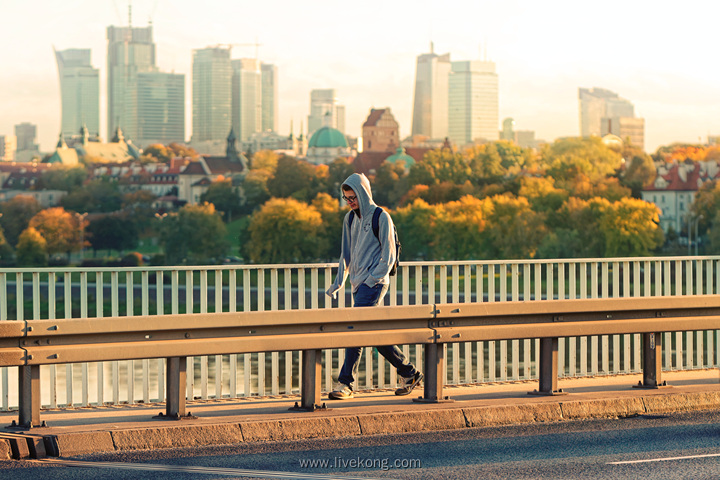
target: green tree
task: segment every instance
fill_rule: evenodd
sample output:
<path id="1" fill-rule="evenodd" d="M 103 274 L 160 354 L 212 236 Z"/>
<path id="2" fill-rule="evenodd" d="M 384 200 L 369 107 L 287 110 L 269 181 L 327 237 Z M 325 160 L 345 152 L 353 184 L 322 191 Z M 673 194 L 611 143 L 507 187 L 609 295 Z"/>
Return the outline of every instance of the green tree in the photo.
<path id="1" fill-rule="evenodd" d="M 498 183 L 506 172 L 506 170 L 503 166 L 503 160 L 495 144 L 491 143 L 472 147 L 464 154 L 468 157 L 473 179 L 478 184 L 483 184 Z"/>
<path id="2" fill-rule="evenodd" d="M 0 203 L 0 213 L 3 213 L 0 217 L 0 225 L 3 229 L 5 233 L 6 239 L 11 245 L 16 245 L 19 239 L 21 232 L 26 229 L 31 218 L 41 210 L 39 203 L 32 197 L 27 195 L 18 195 L 6 202 Z"/>
<path id="3" fill-rule="evenodd" d="M 298 160 L 292 157 L 283 156 L 278 160 L 278 164 L 274 176 L 268 179 L 267 186 L 269 193 L 274 197 L 283 198 L 292 197 L 302 201 L 308 201 L 315 197 L 318 192 L 323 190 L 318 190 L 318 179 L 316 168 L 308 162 Z"/>
<path id="4" fill-rule="evenodd" d="M 471 168 L 467 159 L 460 153 L 451 151 L 447 149 L 437 149 L 427 152 L 422 161 L 416 163 L 410 168 L 409 179 L 409 185 L 413 186 L 419 184 L 430 185 L 443 182 L 449 182 L 457 184 L 462 184 L 471 179 Z"/>
<path id="5" fill-rule="evenodd" d="M 29 226 L 36 230 L 46 240 L 45 250 L 49 255 L 64 253 L 68 254 L 74 251 L 79 251 L 82 247 L 81 228 L 80 219 L 60 206 L 39 211 L 30 221 Z"/>
<path id="6" fill-rule="evenodd" d="M 250 236 L 250 242 L 245 244 L 251 261 L 258 263 L 289 263 L 306 261 L 318 258 L 318 253 L 326 250 L 327 246 L 323 245 L 319 233 L 322 226 L 322 218 L 320 213 L 313 207 L 291 198 L 273 198 L 267 202 L 256 212 L 251 217 L 248 232 Z"/>
<path id="7" fill-rule="evenodd" d="M 212 183 L 204 193 L 200 196 L 200 201 L 214 204 L 216 209 L 224 215 L 226 223 L 232 221 L 233 215 L 238 213 L 241 209 L 241 201 L 237 186 L 233 187 L 231 179 L 220 178 Z"/>
<path id="8" fill-rule="evenodd" d="M 39 267 L 46 266 L 48 262 L 48 257 L 46 247 L 46 241 L 40 233 L 32 227 L 29 227 L 20 234 L 16 250 L 16 256 L 18 265 L 22 267 Z"/>
<path id="9" fill-rule="evenodd" d="M 168 264 L 200 264 L 215 261 L 225 256 L 229 245 L 226 238 L 227 232 L 225 225 L 212 204 L 205 203 L 201 205 L 186 205 L 180 209 L 178 213 L 170 215 L 162 222 L 161 237 Z"/>
<path id="10" fill-rule="evenodd" d="M 248 172 L 243 181 L 243 189 L 245 200 L 242 211 L 249 213 L 253 211 L 267 201 L 271 196 L 267 186 L 267 182 L 272 176 L 270 171 L 263 169 L 253 169 Z"/>
<path id="11" fill-rule="evenodd" d="M 328 182 L 328 193 L 334 198 L 340 199 L 341 195 L 341 187 L 343 183 L 348 177 L 354 173 L 354 169 L 353 165 L 343 158 L 338 158 L 329 163 Z"/>
<path id="12" fill-rule="evenodd" d="M 579 175 L 585 175 L 591 183 L 598 179 L 612 175 L 621 167 L 622 155 L 604 144 L 600 138 L 596 137 L 581 138 L 577 137 L 572 137 L 558 140 L 544 148 L 542 154 L 542 163 L 547 169 L 547 175 L 553 178 L 560 183 L 569 182 Z"/>
<path id="13" fill-rule="evenodd" d="M 377 170 L 373 183 L 373 199 L 377 204 L 387 206 L 391 208 L 396 207 L 400 200 L 408 192 L 408 187 L 407 176 L 403 165 L 399 163 L 395 164 L 386 162 L 383 162 Z"/>
<path id="14" fill-rule="evenodd" d="M 88 239 L 93 250 L 117 250 L 119 254 L 123 251 L 136 248 L 139 240 L 139 235 L 136 222 L 131 219 L 126 217 L 110 216 L 105 216 L 89 223 L 85 235 Z"/>
<path id="15" fill-rule="evenodd" d="M 338 258 L 341 252 L 341 240 L 344 216 L 348 212 L 348 208 L 340 208 L 338 201 L 326 193 L 321 193 L 311 202 L 311 207 L 320 213 L 322 223 L 318 229 L 319 245 L 325 247 L 324 251 L 320 250 L 316 253 L 315 258 L 334 260 Z"/>
<path id="16" fill-rule="evenodd" d="M 82 165 L 70 167 L 62 165 L 57 165 L 43 172 L 40 178 L 40 189 L 57 190 L 71 192 L 76 190 L 82 186 L 87 177 L 87 169 Z"/>
<path id="17" fill-rule="evenodd" d="M 625 167 L 620 177 L 622 184 L 631 190 L 633 198 L 641 198 L 641 191 L 645 185 L 650 185 L 655 178 L 656 174 L 656 170 L 652 157 L 641 151 L 633 150 L 629 150 L 624 156 L 626 159 Z"/>
<path id="18" fill-rule="evenodd" d="M 548 177 L 522 177 L 520 181 L 521 186 L 519 192 L 520 197 L 527 198 L 533 210 L 537 212 L 553 212 L 559 209 L 565 201 L 569 198 L 569 194 L 566 190 L 555 188 L 553 179 Z"/>
<path id="19" fill-rule="evenodd" d="M 122 195 L 117 184 L 104 177 L 92 180 L 82 187 L 62 198 L 61 205 L 68 210 L 79 212 L 106 213 L 118 211 L 122 206 Z"/>

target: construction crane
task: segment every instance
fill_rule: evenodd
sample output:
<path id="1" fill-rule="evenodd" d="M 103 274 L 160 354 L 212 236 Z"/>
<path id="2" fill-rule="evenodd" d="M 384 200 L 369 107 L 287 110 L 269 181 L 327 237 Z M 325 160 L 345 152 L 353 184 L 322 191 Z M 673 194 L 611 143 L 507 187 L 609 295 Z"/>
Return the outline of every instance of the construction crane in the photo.
<path id="1" fill-rule="evenodd" d="M 223 43 L 210 46 L 210 48 L 215 48 L 226 47 L 230 49 L 235 46 L 236 47 L 250 47 L 255 46 L 255 59 L 257 60 L 259 57 L 259 48 L 263 44 L 258 43 L 257 38 L 255 43 Z"/>

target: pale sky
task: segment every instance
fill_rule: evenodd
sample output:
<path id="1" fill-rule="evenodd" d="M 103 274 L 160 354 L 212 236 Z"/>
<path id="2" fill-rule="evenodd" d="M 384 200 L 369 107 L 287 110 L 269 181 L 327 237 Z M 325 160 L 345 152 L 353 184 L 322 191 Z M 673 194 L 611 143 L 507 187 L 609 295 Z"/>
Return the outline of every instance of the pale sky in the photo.
<path id="1" fill-rule="evenodd" d="M 400 124 L 401 138 L 410 134 L 416 56 L 428 52 L 432 40 L 436 54 L 451 53 L 451 60 L 489 59 L 496 63 L 500 92 L 500 121 L 513 116 L 518 130 L 534 130 L 537 138 L 547 140 L 579 134 L 578 88 L 602 87 L 613 91 L 635 104 L 635 113 L 646 120 L 646 151 L 675 142 L 705 142 L 708 135 L 720 135 L 720 63 L 718 59 L 720 4 L 717 0 L 607 0 L 600 2 L 569 0 L 369 0 L 354 2 L 342 0 L 133 0 L 132 26 L 145 26 L 151 18 L 160 70 L 186 74 L 186 139 L 191 136 L 191 76 L 192 50 L 218 44 L 259 44 L 259 60 L 279 67 L 279 133 L 288 134 L 292 120 L 296 134 L 307 123 L 310 90 L 317 88 L 336 88 L 339 103 L 346 105 L 346 133 L 357 136 L 371 108 L 390 107 Z M 106 134 L 106 27 L 128 25 L 128 0 L 0 0 L 0 135 L 14 134 L 14 125 L 27 121 L 38 125 L 38 139 L 44 152 L 54 148 L 60 128 L 59 80 L 53 49 L 92 48 L 92 65 L 100 69 L 101 106 L 101 136 Z M 255 46 L 234 46 L 232 58 L 255 57 Z"/>

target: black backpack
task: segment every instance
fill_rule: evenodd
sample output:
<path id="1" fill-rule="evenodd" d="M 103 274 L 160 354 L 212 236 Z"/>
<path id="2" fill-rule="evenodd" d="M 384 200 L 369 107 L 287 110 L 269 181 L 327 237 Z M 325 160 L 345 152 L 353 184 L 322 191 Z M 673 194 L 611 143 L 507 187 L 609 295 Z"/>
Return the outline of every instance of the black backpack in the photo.
<path id="1" fill-rule="evenodd" d="M 394 263 L 390 270 L 389 275 L 392 276 L 396 276 L 398 267 L 400 255 L 402 247 L 398 237 L 397 230 L 394 224 L 393 225 L 396 248 L 396 258 Z M 379 218 L 383 210 L 380 206 L 376 208 L 373 214 L 372 225 L 373 232 L 379 242 Z M 348 223 L 348 227 L 351 228 L 353 220 L 355 216 L 354 210 L 351 210 Z"/>

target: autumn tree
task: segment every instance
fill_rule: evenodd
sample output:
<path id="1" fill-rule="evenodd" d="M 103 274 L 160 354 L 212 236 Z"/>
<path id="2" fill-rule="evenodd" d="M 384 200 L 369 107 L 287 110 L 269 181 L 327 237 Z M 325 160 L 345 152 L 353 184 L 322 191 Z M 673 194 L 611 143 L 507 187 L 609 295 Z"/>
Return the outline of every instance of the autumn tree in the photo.
<path id="1" fill-rule="evenodd" d="M 655 249 L 663 244 L 664 240 L 663 233 L 659 226 L 659 209 L 655 205 L 641 200 L 630 198 L 624 198 L 608 205 L 601 219 L 601 227 L 605 234 L 605 256 L 611 257 L 628 256 L 647 256 Z"/>
<path id="2" fill-rule="evenodd" d="M 447 260 L 475 259 L 483 258 L 482 239 L 482 234 L 487 225 L 486 212 L 487 202 L 468 195 L 458 200 L 439 205 L 435 210 L 432 222 L 432 259 Z"/>
<path id="3" fill-rule="evenodd" d="M 12 259 L 13 255 L 13 249 L 11 245 L 7 241 L 4 235 L 2 228 L 0 226 L 0 265 L 6 265 L 10 263 Z"/>
<path id="4" fill-rule="evenodd" d="M 0 217 L 0 225 L 5 233 L 6 240 L 12 245 L 16 245 L 19 239 L 21 232 L 26 229 L 31 218 L 37 214 L 41 209 L 39 203 L 32 197 L 28 195 L 18 195 L 6 202 L 0 203 L 0 213 L 3 213 Z"/>
<path id="5" fill-rule="evenodd" d="M 251 217 L 248 231 L 250 238 L 244 245 L 244 249 L 252 261 L 258 263 L 289 263 L 306 261 L 318 258 L 318 253 L 326 250 L 327 246 L 323 245 L 319 233 L 322 226 L 322 216 L 315 208 L 292 198 L 273 198 L 267 202 L 257 211 Z"/>
<path id="6" fill-rule="evenodd" d="M 253 154 L 251 161 L 251 170 L 265 170 L 273 175 L 276 171 L 280 155 L 271 150 L 260 150 Z"/>
<path id="7" fill-rule="evenodd" d="M 403 165 L 399 163 L 393 163 L 383 162 L 377 170 L 372 187 L 374 201 L 379 205 L 387 206 L 393 208 L 398 204 L 401 198 L 407 193 L 408 189 L 407 175 Z"/>
<path id="8" fill-rule="evenodd" d="M 79 251 L 82 247 L 81 228 L 84 221 L 77 216 L 61 207 L 53 207 L 39 212 L 30 220 L 29 226 L 36 230 L 46 241 L 45 249 L 49 255 L 64 253 L 68 254 L 74 251 Z"/>
<path id="9" fill-rule="evenodd" d="M 46 248 L 47 243 L 43 236 L 33 227 L 29 227 L 20 234 L 16 250 L 17 264 L 22 267 L 39 267 L 46 266 L 48 262 L 48 256 Z"/>
<path id="10" fill-rule="evenodd" d="M 516 197 L 510 194 L 495 196 L 489 199 L 491 205 L 487 214 L 487 226 L 483 235 L 486 240 L 484 244 L 484 258 L 516 259 L 521 258 L 536 258 L 539 246 L 547 232 L 544 214 L 533 211 L 526 197 Z"/>
<path id="11" fill-rule="evenodd" d="M 422 259 L 428 260 L 433 258 L 432 253 L 434 238 L 433 234 L 434 230 L 434 221 L 436 214 L 437 206 L 431 205 L 419 198 L 405 206 L 399 208 L 391 214 L 398 233 L 398 238 L 402 245 L 402 258 L 411 260 Z"/>
<path id="12" fill-rule="evenodd" d="M 600 138 L 594 136 L 585 138 L 575 137 L 560 139 L 544 148 L 541 157 L 541 162 L 545 166 L 547 175 L 553 178 L 562 185 L 573 180 L 579 175 L 583 175 L 588 178 L 591 183 L 598 179 L 612 175 L 621 167 L 622 157 L 620 153 L 605 145 Z"/>
<path id="13" fill-rule="evenodd" d="M 212 204 L 205 203 L 201 205 L 186 205 L 180 209 L 178 213 L 170 215 L 162 222 L 161 233 L 161 239 L 168 264 L 203 264 L 224 257 L 229 246 L 226 227 L 215 208 Z"/>
<path id="14" fill-rule="evenodd" d="M 348 208 L 340 208 L 338 201 L 326 193 L 320 193 L 311 203 L 311 207 L 320 213 L 322 223 L 318 230 L 319 244 L 317 245 L 326 247 L 324 251 L 318 251 L 315 258 L 329 259 L 334 260 L 338 258 L 341 252 L 341 240 L 344 216 L 348 212 Z"/>

